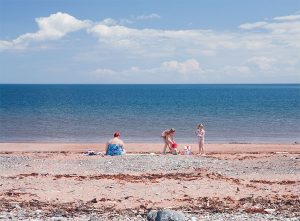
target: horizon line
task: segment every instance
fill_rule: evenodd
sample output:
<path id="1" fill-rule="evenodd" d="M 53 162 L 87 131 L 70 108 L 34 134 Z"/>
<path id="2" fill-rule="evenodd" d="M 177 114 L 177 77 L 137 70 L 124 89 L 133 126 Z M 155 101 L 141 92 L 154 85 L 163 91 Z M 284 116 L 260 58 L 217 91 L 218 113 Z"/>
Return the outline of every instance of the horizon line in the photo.
<path id="1" fill-rule="evenodd" d="M 300 84 L 300 82 L 296 82 L 298 83 L 0 83 L 0 85 L 296 85 Z"/>

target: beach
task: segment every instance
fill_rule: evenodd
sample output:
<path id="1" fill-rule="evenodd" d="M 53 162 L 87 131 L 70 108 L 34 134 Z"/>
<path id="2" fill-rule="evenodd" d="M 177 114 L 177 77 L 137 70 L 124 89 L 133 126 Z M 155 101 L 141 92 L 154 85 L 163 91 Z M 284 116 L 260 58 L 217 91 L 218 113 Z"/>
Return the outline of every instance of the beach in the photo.
<path id="1" fill-rule="evenodd" d="M 74 1 L 0 0 L 0 221 L 235 221 L 262 221 L 267 220 L 300 221 L 300 0 L 203 1 L 139 1 L 135 0 L 115 1 Z"/>
<path id="2" fill-rule="evenodd" d="M 192 155 L 161 155 L 162 144 L 156 143 L 127 143 L 127 155 L 111 157 L 101 155 L 89 156 L 82 155 L 85 151 L 90 150 L 97 152 L 104 152 L 104 144 L 88 143 L 0 143 L 0 219 L 27 220 L 33 219 L 42 220 L 147 220 L 147 214 L 152 210 L 169 209 L 183 213 L 187 220 L 222 220 L 226 219 L 237 220 L 298 220 L 300 213 L 300 144 L 247 144 L 243 143 L 225 144 L 209 144 L 205 146 L 206 156 Z M 191 145 L 197 153 L 197 144 L 178 143 L 181 150 L 184 145 Z"/>

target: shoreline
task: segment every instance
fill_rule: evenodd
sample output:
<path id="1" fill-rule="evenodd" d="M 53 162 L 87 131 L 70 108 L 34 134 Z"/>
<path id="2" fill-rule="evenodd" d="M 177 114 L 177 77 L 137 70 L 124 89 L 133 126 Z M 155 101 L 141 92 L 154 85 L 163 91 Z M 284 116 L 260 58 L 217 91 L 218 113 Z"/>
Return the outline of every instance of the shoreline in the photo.
<path id="1" fill-rule="evenodd" d="M 277 140 L 272 139 L 258 140 L 209 140 L 205 139 L 205 144 L 300 144 L 300 140 L 295 139 L 289 140 L 285 140 L 281 139 Z M 63 143 L 70 144 L 102 144 L 111 138 L 106 138 L 108 139 L 94 140 L 46 140 L 15 140 L 11 139 L 7 140 L 0 140 L 0 144 L 11 143 L 32 143 L 59 144 Z M 146 140 L 142 139 L 141 140 L 131 139 L 124 139 L 122 140 L 126 143 L 141 143 L 154 144 L 158 144 L 162 143 L 161 139 Z M 192 143 L 197 144 L 197 139 L 180 139 L 176 138 L 177 143 L 186 144 L 184 143 L 190 144 Z"/>
<path id="2" fill-rule="evenodd" d="M 83 152 L 87 150 L 93 150 L 99 152 L 103 152 L 105 147 L 105 143 L 50 143 L 39 142 L 35 143 L 0 143 L 0 152 L 63 152 Z M 205 145 L 205 152 L 208 153 L 262 153 L 283 152 L 300 153 L 300 144 L 270 143 L 266 144 L 256 143 L 236 143 L 232 144 L 224 143 L 222 144 L 218 143 L 214 144 L 210 143 Z M 126 149 L 127 153 L 159 153 L 162 151 L 163 145 L 162 143 L 126 143 Z M 179 150 L 183 150 L 183 147 L 186 145 L 192 146 L 192 151 L 197 153 L 198 147 L 198 143 L 178 143 Z"/>

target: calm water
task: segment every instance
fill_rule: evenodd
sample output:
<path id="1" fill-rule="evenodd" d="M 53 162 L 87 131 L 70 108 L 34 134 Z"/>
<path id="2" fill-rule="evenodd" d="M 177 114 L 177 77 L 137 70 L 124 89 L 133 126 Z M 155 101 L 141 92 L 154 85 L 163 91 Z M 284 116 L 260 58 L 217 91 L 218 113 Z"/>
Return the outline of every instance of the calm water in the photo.
<path id="1" fill-rule="evenodd" d="M 0 85 L 0 142 L 46 141 L 51 142 L 102 142 L 107 140 L 115 130 L 120 130 L 126 142 L 161 142 L 160 134 L 163 129 L 173 127 L 177 129 L 176 135 L 177 141 L 186 142 L 196 142 L 194 134 L 195 126 L 200 122 L 204 124 L 206 129 L 206 140 L 211 143 L 216 142 L 300 142 L 300 84 L 293 85 Z"/>

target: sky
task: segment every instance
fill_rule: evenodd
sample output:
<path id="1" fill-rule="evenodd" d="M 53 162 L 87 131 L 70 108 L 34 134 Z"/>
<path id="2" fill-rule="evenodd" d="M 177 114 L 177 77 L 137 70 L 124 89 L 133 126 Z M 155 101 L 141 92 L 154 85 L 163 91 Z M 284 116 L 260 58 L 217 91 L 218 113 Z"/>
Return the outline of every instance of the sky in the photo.
<path id="1" fill-rule="evenodd" d="M 0 0 L 0 83 L 67 84 L 135 84 L 226 83 L 300 83 L 300 0 L 246 0 L 242 1 L 232 0 L 93 0 L 86 1 L 79 0 Z"/>

